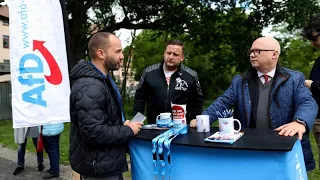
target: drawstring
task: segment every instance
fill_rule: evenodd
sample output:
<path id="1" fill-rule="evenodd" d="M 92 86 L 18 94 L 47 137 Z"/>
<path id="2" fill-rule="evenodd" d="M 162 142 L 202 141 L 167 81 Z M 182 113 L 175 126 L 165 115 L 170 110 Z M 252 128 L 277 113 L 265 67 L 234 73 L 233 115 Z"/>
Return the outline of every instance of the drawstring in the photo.
<path id="1" fill-rule="evenodd" d="M 159 135 L 155 138 L 152 141 L 153 147 L 152 152 L 153 160 L 154 172 L 154 176 L 155 180 L 157 180 L 158 173 L 157 160 L 158 162 L 157 154 L 158 140 L 163 137 L 167 135 L 170 131 L 170 130 L 167 131 Z"/>
<path id="2" fill-rule="evenodd" d="M 167 154 L 169 169 L 169 180 L 171 179 L 171 172 L 173 168 L 173 166 L 171 162 L 170 146 L 173 139 L 183 132 L 187 127 L 188 126 L 183 126 L 182 128 L 178 129 L 176 133 L 170 137 L 165 141 L 164 140 L 164 145 L 167 150 Z"/>
<path id="3" fill-rule="evenodd" d="M 166 174 L 165 175 L 166 167 L 165 169 L 166 165 L 164 154 L 164 147 L 166 148 L 169 168 L 169 179 L 171 179 L 171 172 L 173 168 L 171 161 L 170 146 L 171 143 L 173 139 L 186 130 L 187 126 L 183 126 L 177 129 L 172 128 L 165 132 L 159 135 L 155 138 L 152 140 L 153 146 L 152 153 L 153 157 L 154 173 L 154 179 L 157 180 L 158 178 L 158 168 L 157 166 L 158 158 L 162 169 L 161 175 L 163 177 L 160 179 L 165 180 Z"/>

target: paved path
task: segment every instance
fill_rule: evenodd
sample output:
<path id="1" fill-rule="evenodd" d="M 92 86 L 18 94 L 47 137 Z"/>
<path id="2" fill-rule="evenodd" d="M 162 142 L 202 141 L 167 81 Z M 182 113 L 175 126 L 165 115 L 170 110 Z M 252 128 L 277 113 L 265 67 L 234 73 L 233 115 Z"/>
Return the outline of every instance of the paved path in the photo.
<path id="1" fill-rule="evenodd" d="M 36 157 L 35 153 L 26 153 L 25 160 L 25 171 L 15 176 L 13 175 L 12 174 L 16 167 L 17 157 L 17 151 L 3 147 L 0 143 L 0 180 L 41 180 L 43 175 L 46 173 L 42 172 L 37 171 L 37 164 Z M 52 180 L 71 180 L 72 178 L 72 170 L 70 166 L 68 166 L 60 165 L 60 177 Z M 44 161 L 45 171 L 49 166 L 49 160 L 45 157 Z"/>
<path id="2" fill-rule="evenodd" d="M 46 173 L 37 171 L 37 165 L 36 154 L 34 153 L 26 153 L 25 158 L 25 168 L 23 172 L 15 176 L 13 175 L 12 174 L 16 167 L 17 157 L 17 150 L 14 150 L 4 147 L 0 144 L 0 180 L 42 180 L 42 176 Z M 59 178 L 51 179 L 54 180 L 72 180 L 72 170 L 70 166 L 60 165 L 60 176 Z M 50 167 L 49 164 L 49 160 L 46 158 L 44 158 L 44 164 L 45 168 L 44 171 L 48 169 Z M 131 180 L 131 178 L 124 178 L 124 180 Z"/>

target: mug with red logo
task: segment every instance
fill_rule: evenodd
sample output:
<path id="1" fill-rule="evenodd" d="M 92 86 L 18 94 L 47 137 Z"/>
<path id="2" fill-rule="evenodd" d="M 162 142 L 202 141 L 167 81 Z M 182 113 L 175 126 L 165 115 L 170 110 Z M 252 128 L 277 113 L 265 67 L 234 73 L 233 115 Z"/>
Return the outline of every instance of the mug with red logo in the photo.
<path id="1" fill-rule="evenodd" d="M 172 110 L 173 121 L 174 125 L 178 125 L 176 126 L 183 125 L 187 125 L 186 118 L 186 106 L 184 103 L 183 105 L 179 104 L 171 104 Z"/>

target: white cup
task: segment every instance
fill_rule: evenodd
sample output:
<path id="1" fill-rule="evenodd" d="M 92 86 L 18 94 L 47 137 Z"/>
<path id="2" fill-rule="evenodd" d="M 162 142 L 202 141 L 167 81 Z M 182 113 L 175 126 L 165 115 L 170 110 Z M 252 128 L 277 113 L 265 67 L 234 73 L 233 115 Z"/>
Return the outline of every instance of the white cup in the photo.
<path id="1" fill-rule="evenodd" d="M 239 120 L 237 119 L 233 119 L 233 117 L 229 117 L 231 118 L 218 118 L 219 124 L 219 129 L 220 133 L 224 135 L 228 135 L 233 134 L 237 132 L 240 132 L 241 128 L 241 124 Z M 237 122 L 239 125 L 239 129 L 237 130 L 234 129 L 234 122 Z"/>
<path id="2" fill-rule="evenodd" d="M 167 112 L 163 113 L 159 113 L 161 114 L 156 117 L 156 121 L 161 120 L 166 120 L 171 121 L 171 113 Z"/>
<path id="3" fill-rule="evenodd" d="M 200 132 L 209 132 L 210 130 L 210 126 L 209 115 L 198 115 L 196 116 L 197 124 L 197 131 Z"/>

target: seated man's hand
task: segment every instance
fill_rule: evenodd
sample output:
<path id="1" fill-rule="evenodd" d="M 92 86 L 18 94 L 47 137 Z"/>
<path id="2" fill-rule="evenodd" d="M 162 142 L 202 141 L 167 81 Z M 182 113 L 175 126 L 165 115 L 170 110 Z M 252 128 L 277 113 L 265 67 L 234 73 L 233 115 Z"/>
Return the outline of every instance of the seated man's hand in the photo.
<path id="1" fill-rule="evenodd" d="M 197 125 L 196 124 L 197 120 L 195 119 L 194 119 L 190 121 L 190 127 L 195 128 L 196 128 Z"/>
<path id="2" fill-rule="evenodd" d="M 298 136 L 299 140 L 303 140 L 302 139 L 303 134 L 306 132 L 306 129 L 304 125 L 297 122 L 290 122 L 292 123 L 285 124 L 275 129 L 275 131 L 280 131 L 279 134 L 279 135 L 288 136 L 294 136 L 297 132 L 298 134 Z"/>

